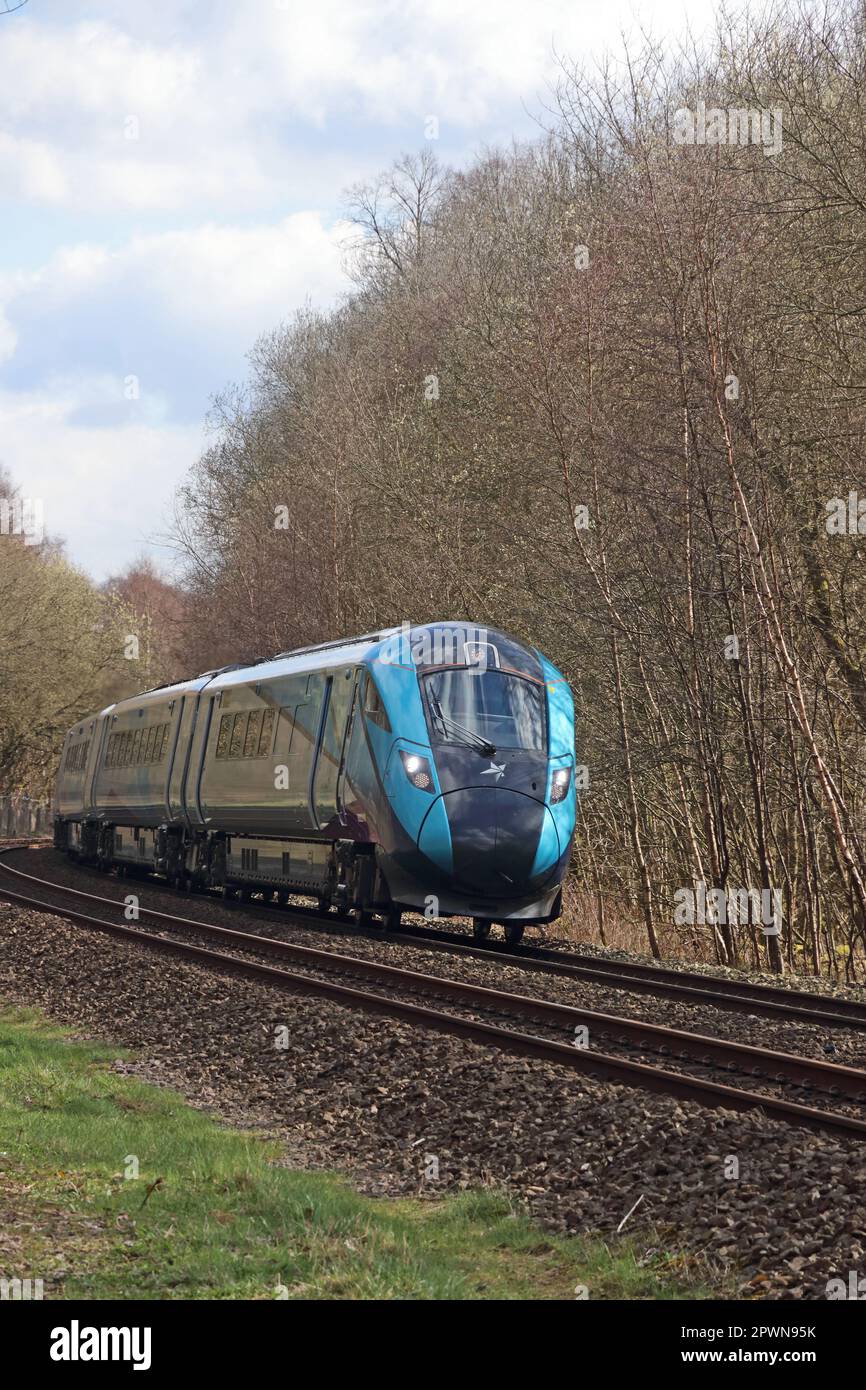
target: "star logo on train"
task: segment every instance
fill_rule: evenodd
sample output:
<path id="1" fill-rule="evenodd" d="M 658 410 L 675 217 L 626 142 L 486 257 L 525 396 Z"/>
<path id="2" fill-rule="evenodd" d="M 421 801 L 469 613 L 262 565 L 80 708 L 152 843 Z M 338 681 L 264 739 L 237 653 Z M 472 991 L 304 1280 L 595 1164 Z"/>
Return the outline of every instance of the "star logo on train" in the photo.
<path id="1" fill-rule="evenodd" d="M 481 775 L 493 775 L 497 781 L 501 780 L 506 769 L 506 764 L 498 765 L 492 762 L 489 768 L 484 770 Z"/>

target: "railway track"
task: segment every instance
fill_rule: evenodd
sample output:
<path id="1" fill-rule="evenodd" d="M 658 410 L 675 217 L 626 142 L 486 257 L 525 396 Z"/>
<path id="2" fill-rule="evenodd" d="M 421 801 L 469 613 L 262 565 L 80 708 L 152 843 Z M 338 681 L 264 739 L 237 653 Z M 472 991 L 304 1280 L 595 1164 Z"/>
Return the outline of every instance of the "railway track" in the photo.
<path id="1" fill-rule="evenodd" d="M 866 1139 L 866 1122 L 858 1114 L 809 1106 L 774 1095 L 721 1084 L 705 1077 L 651 1065 L 599 1049 L 595 1043 L 658 1054 L 684 1065 L 741 1072 L 772 1086 L 794 1086 L 858 1109 L 866 1100 L 866 1072 L 835 1064 L 531 997 L 397 967 L 384 962 L 327 951 L 170 914 L 139 904 L 139 916 L 155 922 L 155 930 L 132 927 L 7 888 L 5 875 L 14 875 L 66 899 L 72 897 L 123 912 L 124 902 L 41 879 L 5 864 L 0 856 L 0 897 L 72 920 L 125 940 L 297 991 L 306 992 L 497 1047 L 502 1051 L 557 1063 L 604 1081 L 621 1083 L 711 1106 L 742 1111 L 758 1110 L 783 1122 L 833 1134 Z M 470 1017 L 398 997 L 399 990 L 471 1010 Z M 570 1036 L 569 1042 L 503 1025 L 503 1019 Z M 192 943 L 191 932 L 242 954 L 229 954 Z M 378 983 L 376 992 L 333 978 L 335 974 Z M 284 963 L 275 965 L 255 957 L 278 957 Z M 497 1016 L 497 1024 L 478 1017 L 478 1013 Z"/>
<path id="2" fill-rule="evenodd" d="M 830 1028 L 846 1027 L 866 1031 L 866 1002 L 825 996 L 817 993 L 634 962 L 616 962 L 579 953 L 525 945 L 513 946 L 494 941 L 481 944 L 461 933 L 406 924 L 387 934 L 388 941 L 491 962 L 507 963 L 527 971 L 573 978 L 637 993 L 689 1003 L 708 1004 L 728 1011 L 820 1025 Z M 340 927 L 339 919 L 310 909 L 244 902 L 244 914 L 273 922 L 277 914 L 285 920 L 295 919 L 308 928 L 325 927 L 332 932 Z M 382 939 L 382 931 L 346 926 L 346 936 Z M 0 868 L 43 882 L 1 862 Z M 185 897 L 182 893 L 160 882 L 159 890 Z"/>
<path id="3" fill-rule="evenodd" d="M 387 932 L 387 941 L 470 958 L 507 964 L 532 972 L 572 978 L 634 992 L 690 1003 L 707 1004 L 732 1012 L 866 1031 L 866 1003 L 745 981 L 630 962 L 615 962 L 581 954 L 521 945 L 516 947 L 494 941 L 481 945 L 465 935 L 406 923 L 399 930 Z M 276 916 L 301 921 L 306 928 L 325 927 L 332 932 L 341 925 L 337 918 L 308 909 L 247 902 L 243 904 L 244 914 L 273 922 Z M 347 937 L 365 936 L 378 941 L 384 938 L 381 930 L 345 926 Z"/>
<path id="4" fill-rule="evenodd" d="M 459 952 L 518 965 L 525 969 L 564 975 L 643 993 L 691 1002 L 709 1003 L 727 1010 L 866 1030 L 866 1004 L 855 1000 L 833 998 L 785 988 L 632 962 L 616 962 L 586 955 L 523 945 L 515 947 L 497 943 L 478 945 L 458 933 L 440 932 L 412 925 L 390 934 L 388 940 L 397 940 Z"/>

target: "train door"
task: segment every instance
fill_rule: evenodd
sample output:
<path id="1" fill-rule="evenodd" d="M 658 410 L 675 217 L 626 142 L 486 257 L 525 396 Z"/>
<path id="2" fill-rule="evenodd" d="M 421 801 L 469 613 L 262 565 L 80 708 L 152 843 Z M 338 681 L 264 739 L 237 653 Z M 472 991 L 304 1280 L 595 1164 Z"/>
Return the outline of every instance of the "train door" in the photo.
<path id="1" fill-rule="evenodd" d="M 97 802 L 97 777 L 102 761 L 103 751 L 111 721 L 111 715 L 107 712 L 91 723 L 91 733 L 92 743 L 90 764 L 88 773 L 85 793 L 83 801 L 85 811 L 91 814 L 96 810 Z"/>
<path id="2" fill-rule="evenodd" d="M 273 761 L 275 766 L 286 768 L 288 786 L 279 791 L 277 803 L 280 824 L 293 834 L 310 833 L 315 827 L 312 811 L 313 780 L 316 753 L 321 738 L 323 714 L 329 688 L 327 680 L 318 673 L 303 674 L 282 678 L 274 684 L 274 696 L 279 701 L 280 711 Z"/>
<path id="3" fill-rule="evenodd" d="M 185 801 L 184 797 L 186 774 L 198 699 L 197 692 L 180 698 L 180 706 L 175 727 L 175 736 L 168 782 L 168 806 L 169 820 L 174 821 L 182 819 L 185 813 Z"/>
<path id="4" fill-rule="evenodd" d="M 316 825 L 321 830 L 335 826 L 339 820 L 339 792 L 346 732 L 356 686 L 356 672 L 352 669 L 338 671 L 329 677 L 313 779 L 313 808 Z"/>
<path id="5" fill-rule="evenodd" d="M 195 777 L 191 774 L 196 731 L 202 709 L 202 696 L 198 694 L 190 698 L 191 711 L 186 756 L 180 791 L 180 797 L 183 817 L 190 825 L 195 818 L 195 810 L 193 797 Z"/>
<path id="6" fill-rule="evenodd" d="M 344 735 L 340 765 L 338 773 L 336 801 L 337 813 L 341 821 L 345 823 L 347 795 L 347 781 L 349 765 L 349 751 L 352 745 L 353 731 L 359 715 L 363 671 L 360 667 L 354 674 L 350 706 Z"/>
<path id="7" fill-rule="evenodd" d="M 203 826 L 205 819 L 201 798 L 201 790 L 202 776 L 215 709 L 220 695 L 212 695 L 206 698 L 200 695 L 198 705 L 197 726 L 199 737 L 192 740 L 190 754 L 190 763 L 183 789 L 183 799 L 187 818 Z"/>

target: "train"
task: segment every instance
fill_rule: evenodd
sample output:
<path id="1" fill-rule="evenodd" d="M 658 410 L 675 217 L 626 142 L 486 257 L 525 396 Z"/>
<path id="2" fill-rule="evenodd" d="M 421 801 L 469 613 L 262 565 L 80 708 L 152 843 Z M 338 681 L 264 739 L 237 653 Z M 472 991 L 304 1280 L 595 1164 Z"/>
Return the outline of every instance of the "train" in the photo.
<path id="1" fill-rule="evenodd" d="M 521 940 L 525 928 L 557 919 L 575 828 L 575 740 L 573 698 L 566 679 L 541 652 L 496 629 L 448 622 L 402 626 L 286 652 L 253 663 L 231 665 L 124 699 L 76 723 L 65 736 L 54 794 L 54 845 L 72 857 L 121 874 L 157 874 L 184 891 L 218 889 L 225 898 L 304 896 L 361 924 L 398 927 L 404 912 L 422 913 L 427 919 L 472 918 L 474 936 L 484 940 L 498 924 L 511 944 Z"/>

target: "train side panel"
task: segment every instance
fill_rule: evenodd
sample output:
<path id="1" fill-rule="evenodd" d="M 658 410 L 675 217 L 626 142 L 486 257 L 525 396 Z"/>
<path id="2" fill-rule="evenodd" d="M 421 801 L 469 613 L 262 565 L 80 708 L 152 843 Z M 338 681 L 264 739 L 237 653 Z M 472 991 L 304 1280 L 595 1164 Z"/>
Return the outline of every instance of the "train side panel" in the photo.
<path id="1" fill-rule="evenodd" d="M 64 741 L 54 793 L 55 813 L 74 821 L 79 821 L 90 812 L 92 801 L 92 788 L 98 764 L 100 746 L 105 720 L 110 711 L 110 706 L 108 710 L 86 718 L 68 732 Z"/>
<path id="2" fill-rule="evenodd" d="M 93 810 L 99 818 L 109 823 L 136 826 L 153 826 L 166 821 L 167 793 L 173 772 L 174 752 L 185 753 L 184 745 L 177 737 L 184 697 L 196 690 L 183 686 L 170 687 L 120 702 L 113 707 L 107 723 L 100 761 L 94 781 Z"/>
<path id="3" fill-rule="evenodd" d="M 311 780 L 330 674 L 322 671 L 278 676 L 267 680 L 232 684 L 213 693 L 206 740 L 194 760 L 202 825 L 235 833 L 318 836 L 318 827 L 311 810 Z"/>

